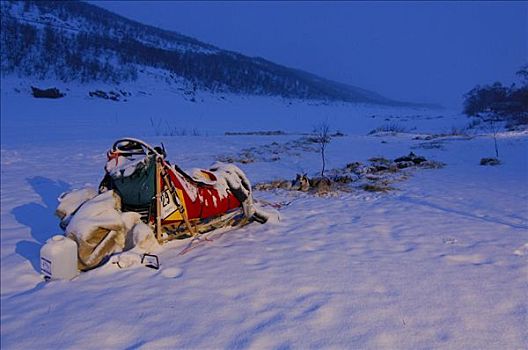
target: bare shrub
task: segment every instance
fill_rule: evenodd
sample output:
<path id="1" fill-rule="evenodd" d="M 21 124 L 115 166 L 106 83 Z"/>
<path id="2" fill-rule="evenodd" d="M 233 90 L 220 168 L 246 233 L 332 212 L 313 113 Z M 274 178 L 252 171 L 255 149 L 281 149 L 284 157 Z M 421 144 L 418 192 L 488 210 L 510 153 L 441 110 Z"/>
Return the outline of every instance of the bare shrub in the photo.
<path id="1" fill-rule="evenodd" d="M 324 173 L 325 169 L 326 161 L 325 153 L 327 145 L 331 142 L 331 137 L 329 133 L 330 128 L 328 122 L 322 122 L 315 126 L 313 130 L 314 134 L 313 141 L 318 144 L 320 153 L 321 153 L 322 163 L 321 177 L 324 177 Z"/>
<path id="2" fill-rule="evenodd" d="M 157 136 L 203 136 L 202 132 L 196 128 L 193 128 L 190 130 L 172 125 L 166 120 L 162 118 L 157 119 L 150 116 L 150 123 L 156 137 Z"/>
<path id="3" fill-rule="evenodd" d="M 385 124 L 374 129 L 369 132 L 368 135 L 385 132 L 398 133 L 402 133 L 406 131 L 406 129 L 402 126 L 398 124 L 394 123 L 388 123 L 390 124 Z"/>

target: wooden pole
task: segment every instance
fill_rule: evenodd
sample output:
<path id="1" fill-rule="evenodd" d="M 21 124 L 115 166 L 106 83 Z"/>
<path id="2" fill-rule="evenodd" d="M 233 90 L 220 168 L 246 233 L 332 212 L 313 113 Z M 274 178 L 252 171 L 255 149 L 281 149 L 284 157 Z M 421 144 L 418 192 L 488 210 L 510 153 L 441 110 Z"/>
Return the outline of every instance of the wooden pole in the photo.
<path id="1" fill-rule="evenodd" d="M 187 215 L 186 210 L 183 210 L 182 215 L 185 223 L 192 237 L 196 236 L 197 233 L 192 226 L 189 220 Z M 176 194 L 177 196 L 177 193 Z"/>
<path id="2" fill-rule="evenodd" d="M 156 237 L 159 243 L 160 242 L 162 238 L 161 219 L 161 187 L 160 166 L 160 162 L 158 158 L 156 158 L 156 174 L 155 178 L 156 184 Z"/>

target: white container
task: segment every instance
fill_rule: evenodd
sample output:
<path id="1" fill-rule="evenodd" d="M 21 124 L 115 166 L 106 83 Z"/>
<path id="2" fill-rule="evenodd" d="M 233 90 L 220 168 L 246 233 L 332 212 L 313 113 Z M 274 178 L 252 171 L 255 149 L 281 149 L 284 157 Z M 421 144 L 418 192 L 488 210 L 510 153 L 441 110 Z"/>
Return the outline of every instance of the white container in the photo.
<path id="1" fill-rule="evenodd" d="M 78 275 L 79 271 L 77 265 L 77 244 L 71 239 L 61 235 L 56 235 L 49 239 L 48 239 L 45 245 L 41 248 L 40 252 L 41 272 L 46 278 L 53 279 L 71 279 Z"/>

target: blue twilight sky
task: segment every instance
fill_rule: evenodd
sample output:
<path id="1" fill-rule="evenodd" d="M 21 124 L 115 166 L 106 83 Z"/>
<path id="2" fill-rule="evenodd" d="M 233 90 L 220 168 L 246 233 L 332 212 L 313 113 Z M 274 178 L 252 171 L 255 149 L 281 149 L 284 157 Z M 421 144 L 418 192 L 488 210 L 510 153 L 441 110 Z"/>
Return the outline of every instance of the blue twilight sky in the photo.
<path id="1" fill-rule="evenodd" d="M 98 1 L 89 2 L 140 22 L 179 32 L 222 48 L 239 52 L 249 56 L 259 56 L 284 65 L 302 69 L 331 79 L 372 90 L 391 98 L 412 101 L 435 102 L 454 107 L 460 106 L 461 96 L 475 85 L 500 81 L 508 84 L 515 81 L 515 72 L 524 64 L 528 64 L 528 2 L 249 2 Z"/>

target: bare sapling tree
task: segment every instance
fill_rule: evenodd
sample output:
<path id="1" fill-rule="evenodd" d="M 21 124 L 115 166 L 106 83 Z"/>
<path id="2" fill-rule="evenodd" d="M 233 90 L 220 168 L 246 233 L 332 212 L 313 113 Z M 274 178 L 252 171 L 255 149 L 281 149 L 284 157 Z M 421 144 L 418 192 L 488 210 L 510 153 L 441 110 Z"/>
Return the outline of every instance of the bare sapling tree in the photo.
<path id="1" fill-rule="evenodd" d="M 496 156 L 497 160 L 499 157 L 499 153 L 497 141 L 497 136 L 498 128 L 497 121 L 496 119 L 495 121 L 493 116 L 490 120 L 490 124 L 491 130 L 493 134 L 495 151 Z"/>
<path id="2" fill-rule="evenodd" d="M 320 153 L 321 153 L 322 164 L 321 177 L 325 178 L 324 174 L 326 163 L 326 157 L 325 153 L 327 145 L 330 143 L 331 139 L 329 132 L 330 128 L 328 122 L 322 122 L 315 126 L 313 130 L 314 134 L 314 141 L 318 144 Z"/>
<path id="3" fill-rule="evenodd" d="M 495 153 L 497 160 L 499 157 L 499 152 L 497 140 L 497 134 L 499 130 L 500 126 L 500 119 L 496 114 L 492 112 L 490 112 L 483 114 L 479 114 L 480 119 L 484 121 L 484 122 L 488 124 L 488 127 L 493 136 Z"/>

